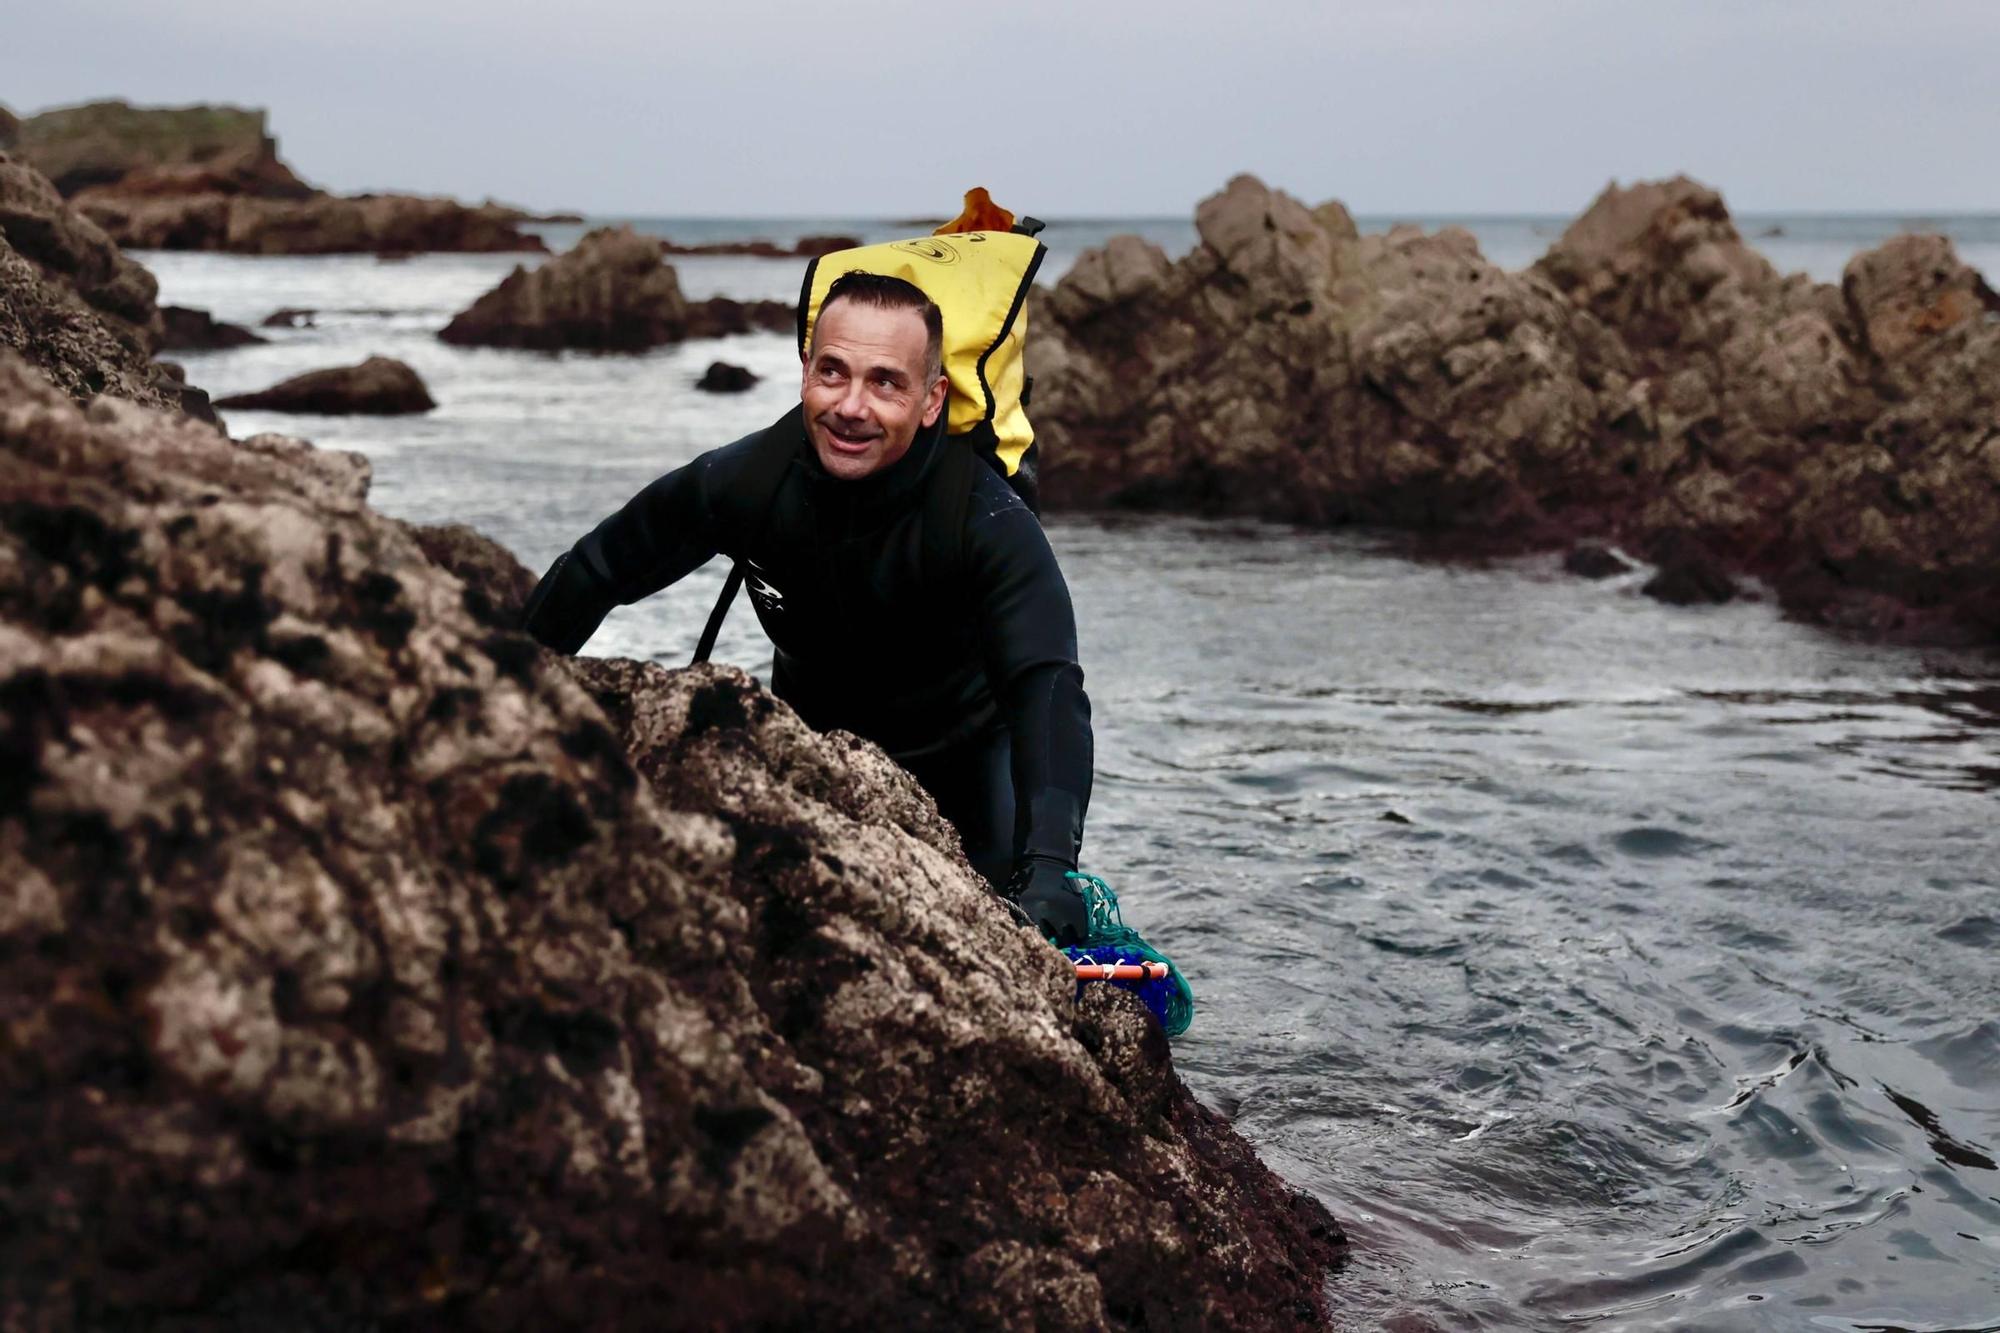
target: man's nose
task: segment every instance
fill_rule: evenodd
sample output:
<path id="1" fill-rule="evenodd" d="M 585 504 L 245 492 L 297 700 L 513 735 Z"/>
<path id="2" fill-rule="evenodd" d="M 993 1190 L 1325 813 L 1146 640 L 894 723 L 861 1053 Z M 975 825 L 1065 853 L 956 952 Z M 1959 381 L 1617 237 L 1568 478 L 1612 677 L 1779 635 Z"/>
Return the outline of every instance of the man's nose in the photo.
<path id="1" fill-rule="evenodd" d="M 836 407 L 836 411 L 843 417 L 854 418 L 864 416 L 867 411 L 867 399 L 863 382 L 858 377 L 850 380 Z"/>

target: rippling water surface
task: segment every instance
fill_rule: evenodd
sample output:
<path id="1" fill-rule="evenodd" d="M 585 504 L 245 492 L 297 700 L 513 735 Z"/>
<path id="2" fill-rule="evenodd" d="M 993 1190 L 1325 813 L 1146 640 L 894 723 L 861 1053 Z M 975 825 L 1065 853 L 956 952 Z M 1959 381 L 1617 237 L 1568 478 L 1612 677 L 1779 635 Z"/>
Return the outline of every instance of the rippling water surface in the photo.
<path id="1" fill-rule="evenodd" d="M 1584 584 L 1536 558 L 1467 569 L 1408 560 L 1383 538 L 1187 520 L 1053 518 L 1049 527 L 1077 600 L 1100 759 L 1085 862 L 1120 887 L 1131 919 L 1185 965 L 1201 1005 L 1176 1061 L 1197 1094 L 1226 1112 L 1278 1170 L 1328 1203 L 1353 1234 L 1357 1257 L 1331 1290 L 1352 1327 L 1922 1330 L 2000 1327 L 2000 843 L 1993 830 L 2000 770 L 2000 671 L 1991 659 L 1865 646 L 1781 621 L 1767 603 L 1673 610 L 1638 596 L 1634 579 Z M 489 257 L 278 260 L 154 254 L 166 299 L 250 323 L 280 304 L 332 311 L 267 347 L 186 358 L 194 382 L 224 393 L 380 351 L 416 364 L 443 406 L 430 416 L 382 421 L 233 414 L 236 434 L 275 428 L 372 455 L 379 507 L 415 520 L 473 522 L 538 567 L 660 471 L 771 420 L 795 397 L 795 353 L 778 335 L 695 344 L 632 359 L 469 351 L 441 346 L 430 334 L 513 262 Z M 591 651 L 684 661 L 721 574 L 714 568 L 606 623 Z M 691 294 L 763 295 L 797 267 L 718 259 L 681 266 Z M 720 355 L 770 377 L 748 396 L 712 399 L 690 385 Z M 740 607 L 717 655 L 762 670 L 769 654 Z"/>

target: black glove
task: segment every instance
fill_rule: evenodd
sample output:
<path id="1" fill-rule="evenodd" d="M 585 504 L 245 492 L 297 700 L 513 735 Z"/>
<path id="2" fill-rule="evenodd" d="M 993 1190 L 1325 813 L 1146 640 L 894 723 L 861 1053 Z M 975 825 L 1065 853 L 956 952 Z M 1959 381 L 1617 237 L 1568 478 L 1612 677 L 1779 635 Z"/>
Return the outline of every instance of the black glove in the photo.
<path id="1" fill-rule="evenodd" d="M 1082 944 L 1089 934 L 1088 912 L 1079 885 L 1065 877 L 1072 867 L 1049 857 L 1029 856 L 1017 863 L 1007 885 L 1007 896 L 1015 902 L 1044 936 L 1065 947 Z"/>

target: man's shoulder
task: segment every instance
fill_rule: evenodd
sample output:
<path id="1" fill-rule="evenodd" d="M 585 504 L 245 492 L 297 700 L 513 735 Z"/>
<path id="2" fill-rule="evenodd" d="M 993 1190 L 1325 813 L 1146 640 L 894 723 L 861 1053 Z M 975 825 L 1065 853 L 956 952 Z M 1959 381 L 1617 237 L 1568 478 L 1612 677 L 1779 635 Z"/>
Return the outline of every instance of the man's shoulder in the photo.
<path id="1" fill-rule="evenodd" d="M 966 534 L 968 544 L 976 555 L 1020 556 L 1025 553 L 1039 554 L 1048 551 L 1049 547 L 1039 519 L 1010 485 L 994 468 L 982 462 L 977 466 L 967 505 Z"/>
<path id="2" fill-rule="evenodd" d="M 716 517 L 732 520 L 753 512 L 761 513 L 768 505 L 784 479 L 797 445 L 766 426 L 701 454 L 691 461 L 687 468 L 696 476 L 706 508 Z"/>
<path id="3" fill-rule="evenodd" d="M 1021 517 L 1035 523 L 1035 516 L 1005 478 L 982 460 L 975 469 L 969 497 L 968 522 L 974 526 L 995 521 L 1018 522 Z"/>

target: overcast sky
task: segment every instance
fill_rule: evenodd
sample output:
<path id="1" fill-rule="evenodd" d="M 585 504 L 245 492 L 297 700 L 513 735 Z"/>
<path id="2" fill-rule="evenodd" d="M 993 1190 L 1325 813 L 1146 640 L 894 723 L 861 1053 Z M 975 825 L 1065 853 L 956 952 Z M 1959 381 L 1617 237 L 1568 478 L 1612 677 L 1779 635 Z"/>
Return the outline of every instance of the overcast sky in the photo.
<path id="1" fill-rule="evenodd" d="M 283 156 L 306 178 L 331 189 L 396 188 L 611 213 L 759 216 L 923 215 L 952 210 L 964 186 L 984 182 L 1005 205 L 1044 216 L 1183 215 L 1236 171 L 1251 171 L 1309 201 L 1338 197 L 1359 213 L 1578 212 L 1605 183 L 1686 172 L 1722 190 L 1735 211 L 2000 211 L 2000 0 L 1384 0 L 1380 3 L 966 0 L 860 0 L 831 4 L 717 0 L 686 6 L 626 0 L 494 0 L 449 6 L 420 0 L 47 0 L 11 0 L 0 29 L 0 100 L 19 113 L 115 95 L 145 104 L 223 102 L 266 107 Z"/>

